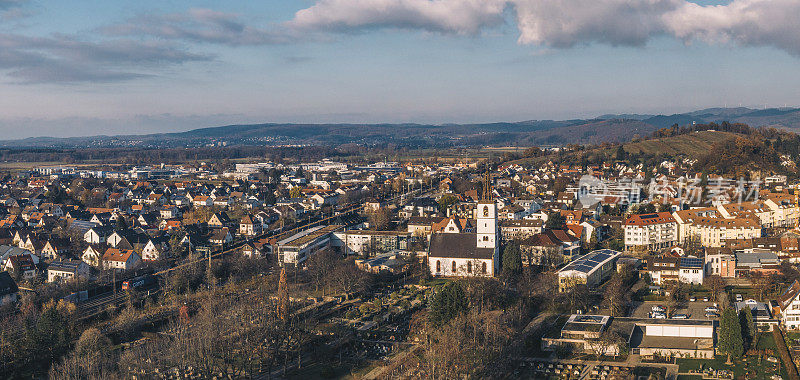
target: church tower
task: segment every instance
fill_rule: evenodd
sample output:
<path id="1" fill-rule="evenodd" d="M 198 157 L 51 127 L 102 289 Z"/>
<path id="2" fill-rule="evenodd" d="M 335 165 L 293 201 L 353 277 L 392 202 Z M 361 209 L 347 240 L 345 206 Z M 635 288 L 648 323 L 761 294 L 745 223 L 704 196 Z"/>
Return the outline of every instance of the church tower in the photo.
<path id="1" fill-rule="evenodd" d="M 482 200 L 477 204 L 476 215 L 477 248 L 488 248 L 499 249 L 499 240 L 497 232 L 498 228 L 497 221 L 497 206 L 492 195 L 489 183 L 489 173 L 487 171 L 484 183 Z"/>

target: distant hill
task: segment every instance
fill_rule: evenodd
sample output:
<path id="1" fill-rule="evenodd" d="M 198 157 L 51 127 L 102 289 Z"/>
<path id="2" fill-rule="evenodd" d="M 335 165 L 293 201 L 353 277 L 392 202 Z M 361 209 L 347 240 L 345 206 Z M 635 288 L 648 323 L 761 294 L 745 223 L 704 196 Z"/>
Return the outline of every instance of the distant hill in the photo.
<path id="1" fill-rule="evenodd" d="M 715 131 L 700 131 L 687 134 L 675 136 L 628 143 L 624 144 L 625 151 L 629 153 L 654 155 L 673 156 L 684 155 L 692 157 L 697 157 L 708 152 L 714 143 L 734 140 L 738 135 L 734 133 Z"/>
<path id="2" fill-rule="evenodd" d="M 548 120 L 470 124 L 285 124 L 274 123 L 222 126 L 196 129 L 184 132 L 142 135 L 100 136 L 65 138 L 42 137 L 0 141 L 0 147 L 11 148 L 106 148 L 123 147 L 164 148 L 233 145 L 270 146 L 295 145 L 311 145 L 334 146 L 353 143 L 365 145 L 386 144 L 409 147 L 494 146 L 562 145 L 629 141 L 636 136 L 647 137 L 655 130 L 676 124 L 683 125 L 725 121 L 746 123 L 754 127 L 772 127 L 800 132 L 800 108 L 776 108 L 760 110 L 740 107 L 735 108 L 712 108 L 671 115 L 638 115 L 634 114 L 604 115 L 594 119 Z"/>

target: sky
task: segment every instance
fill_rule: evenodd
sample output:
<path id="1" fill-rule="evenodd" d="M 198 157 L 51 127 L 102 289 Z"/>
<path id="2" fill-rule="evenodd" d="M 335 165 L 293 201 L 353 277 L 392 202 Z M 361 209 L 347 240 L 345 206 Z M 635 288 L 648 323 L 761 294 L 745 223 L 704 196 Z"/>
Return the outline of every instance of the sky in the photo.
<path id="1" fill-rule="evenodd" d="M 274 122 L 459 123 L 582 118 L 611 113 L 668 114 L 723 106 L 775 107 L 800 106 L 800 0 L 741 0 L 719 1 L 658 0 L 366 0 L 86 1 L 0 0 L 0 140 L 38 136 L 81 136 L 169 132 L 229 124 Z"/>

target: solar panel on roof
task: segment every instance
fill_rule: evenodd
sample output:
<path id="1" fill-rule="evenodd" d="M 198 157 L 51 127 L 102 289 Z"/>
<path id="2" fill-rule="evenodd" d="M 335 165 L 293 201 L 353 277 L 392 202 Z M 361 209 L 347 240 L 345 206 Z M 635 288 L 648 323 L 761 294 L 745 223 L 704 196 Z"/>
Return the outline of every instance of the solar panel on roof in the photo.
<path id="1" fill-rule="evenodd" d="M 644 215 L 640 215 L 639 218 L 642 219 L 649 219 L 656 218 L 660 215 L 656 214 L 648 214 Z"/>
<path id="2" fill-rule="evenodd" d="M 593 268 L 592 266 L 584 265 L 580 265 L 575 268 L 575 270 L 576 270 L 586 273 L 590 272 Z"/>
<path id="3" fill-rule="evenodd" d="M 601 261 L 603 261 L 611 257 L 611 255 L 606 253 L 599 253 L 595 255 L 595 259 Z"/>

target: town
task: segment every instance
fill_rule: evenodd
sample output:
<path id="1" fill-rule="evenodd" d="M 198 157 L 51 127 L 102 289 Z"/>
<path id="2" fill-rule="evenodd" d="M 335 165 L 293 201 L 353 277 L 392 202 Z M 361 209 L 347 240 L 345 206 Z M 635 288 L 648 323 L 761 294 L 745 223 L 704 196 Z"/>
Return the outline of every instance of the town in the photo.
<path id="1" fill-rule="evenodd" d="M 423 156 L 402 161 L 345 162 L 336 160 L 166 164 L 148 166 L 52 165 L 8 172 L 2 181 L 0 233 L 1 368 L 12 376 L 213 378 L 263 377 L 450 378 L 474 375 L 577 379 L 634 378 L 789 378 L 795 375 L 800 343 L 800 229 L 799 186 L 785 175 L 737 180 L 696 171 L 690 158 L 665 159 L 648 165 L 620 146 L 596 163 L 577 164 L 564 155 L 583 151 L 580 147 L 529 149 L 523 154 L 430 160 Z"/>

